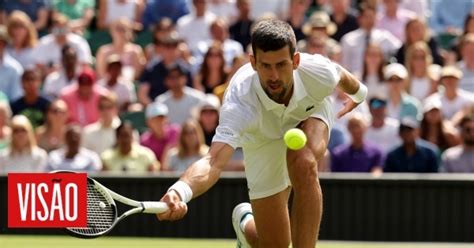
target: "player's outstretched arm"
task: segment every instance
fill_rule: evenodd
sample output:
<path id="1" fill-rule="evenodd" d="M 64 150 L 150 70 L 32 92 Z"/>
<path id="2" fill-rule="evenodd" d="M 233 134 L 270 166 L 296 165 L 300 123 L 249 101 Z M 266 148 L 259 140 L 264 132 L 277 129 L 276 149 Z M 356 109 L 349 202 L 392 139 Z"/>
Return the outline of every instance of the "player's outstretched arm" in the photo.
<path id="1" fill-rule="evenodd" d="M 174 184 L 162 198 L 161 201 L 168 203 L 170 210 L 157 216 L 159 220 L 174 220 L 181 219 L 187 212 L 187 207 L 186 203 L 194 197 L 201 195 L 214 185 L 218 181 L 221 172 L 228 162 L 233 154 L 234 150 L 230 145 L 219 142 L 213 142 L 207 155 L 190 166 L 183 174 L 178 182 Z"/>
<path id="2" fill-rule="evenodd" d="M 337 114 L 338 119 L 339 118 L 351 111 L 364 101 L 367 95 L 367 87 L 363 84 L 352 74 L 342 67 L 340 67 L 341 74 L 340 75 L 341 77 L 338 86 L 348 95 L 350 99 L 344 104 L 344 108 Z"/>

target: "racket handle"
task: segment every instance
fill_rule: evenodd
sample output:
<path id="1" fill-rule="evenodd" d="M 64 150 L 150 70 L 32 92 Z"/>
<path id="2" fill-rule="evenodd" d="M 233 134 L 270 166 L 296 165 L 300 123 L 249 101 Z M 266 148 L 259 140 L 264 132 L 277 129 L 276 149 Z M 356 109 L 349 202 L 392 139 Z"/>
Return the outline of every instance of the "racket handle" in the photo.
<path id="1" fill-rule="evenodd" d="M 167 203 L 163 202 L 149 201 L 144 201 L 146 202 L 142 202 L 144 208 L 143 213 L 147 213 L 152 214 L 162 213 L 168 210 L 168 206 Z"/>

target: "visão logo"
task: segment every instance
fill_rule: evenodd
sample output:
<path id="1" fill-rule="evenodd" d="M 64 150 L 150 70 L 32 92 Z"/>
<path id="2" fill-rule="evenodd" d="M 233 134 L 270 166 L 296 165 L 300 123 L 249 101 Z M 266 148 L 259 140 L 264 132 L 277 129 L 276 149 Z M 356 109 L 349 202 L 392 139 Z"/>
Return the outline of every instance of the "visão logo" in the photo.
<path id="1" fill-rule="evenodd" d="M 76 227 L 86 227 L 87 223 L 87 173 L 8 173 L 8 228 L 28 228 L 32 227 L 39 228 Z"/>

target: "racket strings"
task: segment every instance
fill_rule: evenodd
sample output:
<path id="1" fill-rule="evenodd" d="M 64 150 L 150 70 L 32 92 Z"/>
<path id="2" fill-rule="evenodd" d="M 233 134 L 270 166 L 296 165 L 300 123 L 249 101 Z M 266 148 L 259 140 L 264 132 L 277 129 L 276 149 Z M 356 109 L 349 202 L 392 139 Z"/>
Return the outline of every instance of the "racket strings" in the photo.
<path id="1" fill-rule="evenodd" d="M 105 232 L 110 229 L 113 225 L 116 217 L 115 207 L 110 204 L 109 200 L 104 196 L 105 192 L 101 192 L 94 184 L 88 183 L 87 186 L 87 227 L 83 228 L 67 228 L 71 231 L 83 235 L 88 236 L 92 236 L 100 234 Z"/>

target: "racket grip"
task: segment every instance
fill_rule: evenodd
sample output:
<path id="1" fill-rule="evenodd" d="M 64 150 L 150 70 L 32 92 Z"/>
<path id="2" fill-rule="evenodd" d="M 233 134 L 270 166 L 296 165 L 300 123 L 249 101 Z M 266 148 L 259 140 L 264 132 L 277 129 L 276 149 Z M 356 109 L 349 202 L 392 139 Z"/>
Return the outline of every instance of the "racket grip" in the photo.
<path id="1" fill-rule="evenodd" d="M 163 202 L 151 201 L 144 201 L 146 202 L 142 202 L 143 208 L 143 213 L 155 214 L 162 213 L 168 210 L 168 206 L 167 203 Z"/>

